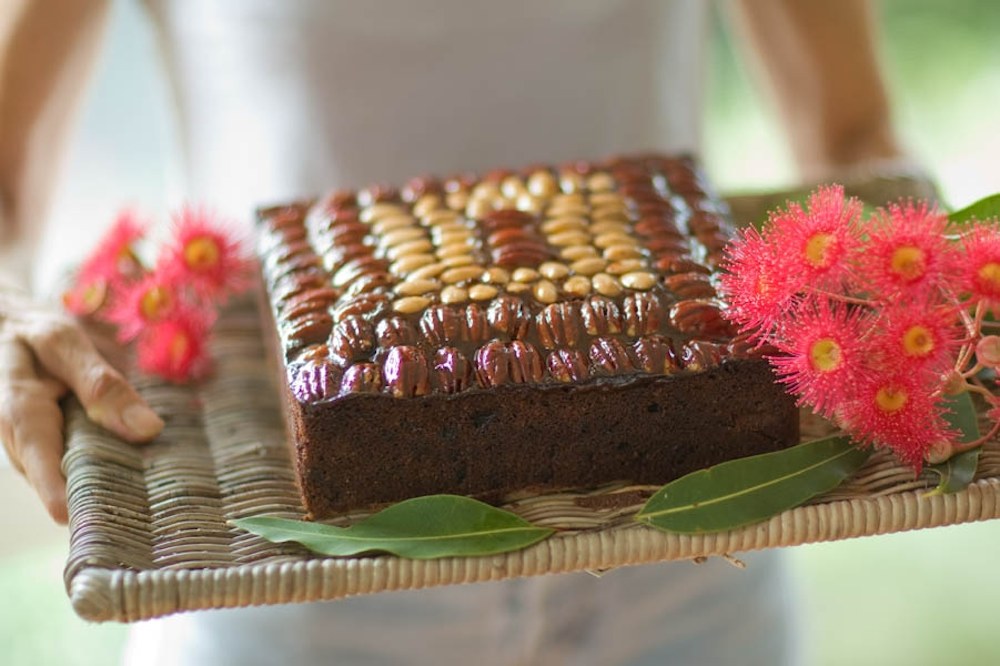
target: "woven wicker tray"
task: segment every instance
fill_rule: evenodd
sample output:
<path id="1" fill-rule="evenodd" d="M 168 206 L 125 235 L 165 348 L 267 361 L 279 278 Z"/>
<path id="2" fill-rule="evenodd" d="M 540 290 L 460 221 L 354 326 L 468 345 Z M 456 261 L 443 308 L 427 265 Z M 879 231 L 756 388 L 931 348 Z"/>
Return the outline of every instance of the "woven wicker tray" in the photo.
<path id="1" fill-rule="evenodd" d="M 505 507 L 536 523 L 561 528 L 560 534 L 530 548 L 505 555 L 420 561 L 392 557 L 328 558 L 312 556 L 296 545 L 275 545 L 231 527 L 226 521 L 259 513 L 295 518 L 303 515 L 286 446 L 277 394 L 263 348 L 256 310 L 248 305 L 226 313 L 217 326 L 214 345 L 217 364 L 216 378 L 193 388 L 142 382 L 138 388 L 168 424 L 158 441 L 145 447 L 130 446 L 89 422 L 77 404 L 68 405 L 66 470 L 70 513 L 70 552 L 65 572 L 67 590 L 75 611 L 87 620 L 131 622 L 188 610 L 328 600 L 354 595 L 583 570 L 600 571 L 622 566 L 694 558 L 952 524 L 1000 517 L 1000 444 L 992 441 L 983 452 L 977 480 L 964 492 L 942 496 L 925 496 L 937 479 L 930 473 L 914 480 L 912 472 L 884 454 L 874 455 L 851 481 L 827 496 L 752 527 L 697 537 L 666 534 L 634 523 L 632 516 L 655 487 L 616 487 L 512 500 Z"/>

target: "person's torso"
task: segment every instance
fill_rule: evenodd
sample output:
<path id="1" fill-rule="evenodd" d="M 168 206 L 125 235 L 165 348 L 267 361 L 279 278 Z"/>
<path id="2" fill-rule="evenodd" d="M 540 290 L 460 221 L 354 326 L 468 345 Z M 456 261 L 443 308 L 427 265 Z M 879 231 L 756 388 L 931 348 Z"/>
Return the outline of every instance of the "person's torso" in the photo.
<path id="1" fill-rule="evenodd" d="M 705 3 L 688 1 L 604 0 L 517 1 L 492 3 L 440 0 L 436 2 L 291 0 L 145 0 L 164 44 L 167 68 L 176 94 L 190 195 L 241 215 L 258 204 L 322 192 L 331 187 L 357 187 L 373 182 L 400 182 L 411 176 L 593 158 L 639 150 L 692 150 L 697 146 L 706 15 Z"/>

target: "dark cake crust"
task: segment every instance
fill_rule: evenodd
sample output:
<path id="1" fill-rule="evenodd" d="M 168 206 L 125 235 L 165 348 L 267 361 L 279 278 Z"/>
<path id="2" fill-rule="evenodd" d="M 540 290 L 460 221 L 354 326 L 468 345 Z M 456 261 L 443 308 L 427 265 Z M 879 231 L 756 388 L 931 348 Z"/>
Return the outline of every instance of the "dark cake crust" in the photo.
<path id="1" fill-rule="evenodd" d="M 426 494 L 449 492 L 496 500 L 511 492 L 593 486 L 613 481 L 657 484 L 724 460 L 783 448 L 798 438 L 797 417 L 793 402 L 775 383 L 765 360 L 755 357 L 724 320 L 712 277 L 731 232 L 724 206 L 709 195 L 692 159 L 649 156 L 486 175 L 411 181 L 401 192 L 384 186 L 333 194 L 321 201 L 261 210 L 259 246 L 276 350 L 282 357 L 286 412 L 304 504 L 315 518 Z"/>

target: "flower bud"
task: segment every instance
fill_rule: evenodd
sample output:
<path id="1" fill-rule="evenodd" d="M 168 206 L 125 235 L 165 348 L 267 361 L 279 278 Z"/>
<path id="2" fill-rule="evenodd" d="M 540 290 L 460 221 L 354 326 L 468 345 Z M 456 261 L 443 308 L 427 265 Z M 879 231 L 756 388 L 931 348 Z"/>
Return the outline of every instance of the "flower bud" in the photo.
<path id="1" fill-rule="evenodd" d="M 949 396 L 958 395 L 964 392 L 967 388 L 967 381 L 958 370 L 951 370 L 942 377 L 944 394 Z"/>
<path id="2" fill-rule="evenodd" d="M 979 362 L 985 366 L 995 368 L 1000 367 L 1000 336 L 992 335 L 986 335 L 981 338 L 976 346 L 976 355 Z"/>
<path id="3" fill-rule="evenodd" d="M 929 464 L 939 464 L 948 460 L 954 454 L 954 448 L 952 443 L 947 440 L 938 440 L 932 444 L 924 454 L 924 460 Z"/>

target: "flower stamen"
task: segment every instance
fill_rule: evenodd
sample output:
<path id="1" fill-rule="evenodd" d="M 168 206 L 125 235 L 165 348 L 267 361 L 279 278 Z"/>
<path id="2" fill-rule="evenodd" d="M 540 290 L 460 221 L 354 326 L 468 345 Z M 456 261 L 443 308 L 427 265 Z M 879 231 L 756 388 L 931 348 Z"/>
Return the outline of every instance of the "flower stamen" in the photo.
<path id="1" fill-rule="evenodd" d="M 931 354 L 935 348 L 935 342 L 930 330 L 924 326 L 920 325 L 915 325 L 908 328 L 904 333 L 902 337 L 902 346 L 905 355 L 913 357 L 925 357 Z"/>
<path id="2" fill-rule="evenodd" d="M 830 338 L 821 338 L 813 343 L 810 349 L 810 360 L 813 367 L 820 372 L 833 372 L 842 365 L 842 350 L 836 341 Z"/>
<path id="3" fill-rule="evenodd" d="M 219 246 L 213 239 L 206 236 L 201 236 L 190 240 L 185 246 L 183 252 L 185 262 L 192 270 L 199 271 L 212 268 L 218 264 L 221 252 Z"/>
<path id="4" fill-rule="evenodd" d="M 926 255 L 923 249 L 913 245 L 906 245 L 898 248 L 892 252 L 890 260 L 890 270 L 905 281 L 911 282 L 920 278 L 926 273 Z"/>
<path id="5" fill-rule="evenodd" d="M 980 279 L 994 289 L 1000 289 L 1000 263 L 991 261 L 984 264 L 978 269 L 977 274 Z"/>
<path id="6" fill-rule="evenodd" d="M 835 238 L 832 234 L 820 232 L 809 237 L 805 244 L 804 253 L 805 258 L 808 263 L 817 268 L 823 268 L 828 267 L 832 262 L 834 254 L 830 251 L 835 242 Z"/>
<path id="7" fill-rule="evenodd" d="M 159 320 L 165 311 L 169 310 L 172 303 L 172 298 L 169 289 L 161 285 L 154 285 L 144 292 L 140 300 L 139 306 L 142 315 L 146 320 L 150 321 Z"/>
<path id="8" fill-rule="evenodd" d="M 876 394 L 875 399 L 876 406 L 885 413 L 894 413 L 902 409 L 906 404 L 908 400 L 908 395 L 905 389 L 888 386 L 879 389 Z"/>

